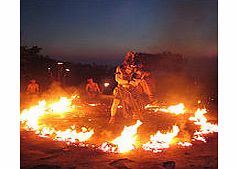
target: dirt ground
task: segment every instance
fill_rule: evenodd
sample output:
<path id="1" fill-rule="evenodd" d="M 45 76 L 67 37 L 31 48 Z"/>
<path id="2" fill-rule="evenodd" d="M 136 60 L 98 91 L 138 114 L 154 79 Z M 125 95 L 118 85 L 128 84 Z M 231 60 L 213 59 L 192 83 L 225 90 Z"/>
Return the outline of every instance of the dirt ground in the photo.
<path id="1" fill-rule="evenodd" d="M 55 128 L 63 130 L 75 124 L 77 131 L 83 126 L 93 128 L 95 133 L 90 140 L 84 144 L 88 146 L 72 145 L 68 145 L 64 142 L 54 141 L 49 138 L 43 138 L 36 135 L 31 131 L 26 131 L 21 126 L 21 140 L 20 144 L 21 152 L 20 156 L 21 166 L 22 169 L 83 169 L 85 168 L 96 169 L 161 169 L 165 168 L 170 169 L 174 168 L 179 169 L 213 169 L 218 168 L 218 133 L 211 134 L 206 137 L 207 143 L 196 141 L 189 147 L 172 146 L 159 153 L 155 153 L 143 150 L 142 148 L 138 148 L 127 153 L 122 154 L 108 153 L 103 152 L 96 147 L 100 146 L 104 141 L 110 141 L 119 136 L 124 126 L 134 124 L 134 121 L 122 119 L 119 111 L 115 124 L 111 125 L 108 124 L 111 100 L 106 99 L 97 101 L 101 104 L 94 107 L 90 106 L 85 106 L 82 108 L 78 108 L 77 111 L 68 113 L 63 117 L 48 116 L 41 120 L 41 122 Z M 180 115 L 176 115 L 160 112 L 145 111 L 143 115 L 144 117 L 143 123 L 138 129 L 138 140 L 142 143 L 149 141 L 150 135 L 155 134 L 157 130 L 165 131 L 169 131 L 174 124 L 180 124 L 180 120 L 185 118 Z M 218 119 L 216 109 L 215 108 L 208 110 L 208 114 L 205 115 L 210 122 L 217 124 Z M 184 130 L 191 135 L 197 127 L 191 122 L 186 122 Z M 182 137 L 183 135 L 183 131 L 177 136 Z"/>

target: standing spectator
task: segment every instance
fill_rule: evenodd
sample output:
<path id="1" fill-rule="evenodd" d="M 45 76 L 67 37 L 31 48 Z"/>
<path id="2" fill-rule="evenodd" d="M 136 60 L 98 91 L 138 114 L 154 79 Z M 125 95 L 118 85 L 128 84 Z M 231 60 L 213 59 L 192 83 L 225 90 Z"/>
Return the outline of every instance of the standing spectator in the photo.
<path id="1" fill-rule="evenodd" d="M 97 83 L 92 80 L 94 79 L 91 78 L 87 80 L 86 89 L 86 91 L 89 97 L 94 98 L 100 94 L 101 92 Z"/>
<path id="2" fill-rule="evenodd" d="M 36 97 L 39 93 L 39 84 L 35 81 L 37 80 L 32 79 L 32 81 L 31 79 L 27 87 L 26 94 L 29 95 L 34 96 L 35 95 Z"/>

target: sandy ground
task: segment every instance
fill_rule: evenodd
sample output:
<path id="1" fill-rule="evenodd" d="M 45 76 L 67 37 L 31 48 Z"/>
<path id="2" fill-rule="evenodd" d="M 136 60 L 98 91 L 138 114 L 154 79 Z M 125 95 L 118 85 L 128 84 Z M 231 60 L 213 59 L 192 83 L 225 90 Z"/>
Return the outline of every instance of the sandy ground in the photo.
<path id="1" fill-rule="evenodd" d="M 174 168 L 178 169 L 182 168 L 201 169 L 207 169 L 218 168 L 218 133 L 207 135 L 207 143 L 199 142 L 200 141 L 193 142 L 193 146 L 187 147 L 172 146 L 160 153 L 152 153 L 139 148 L 124 154 L 106 153 L 91 147 L 92 144 L 98 146 L 105 141 L 109 141 L 119 136 L 124 126 L 133 124 L 134 122 L 120 118 L 120 113 L 118 113 L 118 118 L 114 125 L 109 125 L 108 122 L 109 119 L 110 101 L 101 101 L 101 104 L 95 107 L 87 106 L 83 108 L 79 108 L 76 112 L 67 113 L 64 117 L 45 117 L 41 122 L 58 129 L 62 130 L 74 125 L 79 129 L 83 126 L 93 128 L 96 132 L 88 142 L 88 147 L 84 147 L 75 145 L 68 145 L 63 142 L 54 141 L 48 138 L 42 138 L 34 134 L 34 132 L 26 131 L 21 127 L 21 155 L 21 169 L 79 169 L 83 168 L 98 169 L 146 169 L 160 169 L 165 168 L 170 169 Z M 173 124 L 180 124 L 180 120 L 185 118 L 178 116 L 160 112 L 154 113 L 147 110 L 144 114 L 144 119 L 143 123 L 138 129 L 138 139 L 141 143 L 145 143 L 148 141 L 151 134 L 155 134 L 157 130 L 167 131 L 171 129 Z M 213 123 L 217 123 L 217 112 L 213 109 L 205 116 Z M 197 127 L 190 122 L 185 124 L 185 131 L 191 135 Z M 181 132 L 179 137 L 183 137 L 183 132 Z"/>

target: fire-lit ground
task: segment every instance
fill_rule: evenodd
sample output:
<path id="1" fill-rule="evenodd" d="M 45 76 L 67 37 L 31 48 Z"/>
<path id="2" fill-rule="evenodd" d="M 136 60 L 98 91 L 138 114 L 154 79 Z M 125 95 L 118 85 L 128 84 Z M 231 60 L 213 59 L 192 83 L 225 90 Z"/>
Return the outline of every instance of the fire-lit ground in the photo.
<path id="1" fill-rule="evenodd" d="M 217 124 L 217 114 L 216 110 L 210 109 L 204 115 L 207 119 L 207 121 L 202 120 L 196 121 L 195 114 L 197 107 L 191 108 L 180 114 L 166 112 L 166 110 L 174 110 L 167 108 L 167 109 L 155 107 L 149 108 L 143 114 L 144 118 L 141 124 L 135 121 L 122 120 L 119 112 L 117 120 L 112 126 L 108 124 L 111 99 L 100 99 L 90 104 L 87 102 L 75 104 L 77 105 L 74 109 L 67 112 L 55 114 L 51 113 L 45 114 L 39 119 L 39 123 L 47 128 L 54 129 L 55 133 L 51 135 L 43 135 L 36 132 L 38 126 L 34 129 L 26 129 L 24 124 L 21 125 L 21 168 L 152 168 L 172 168 L 174 164 L 176 168 L 217 168 L 217 143 L 218 137 L 217 132 L 204 135 L 201 140 L 192 140 L 198 136 L 201 128 L 200 123 L 204 123 L 205 127 L 215 127 L 211 124 Z M 124 140 L 123 136 L 124 126 L 128 126 L 127 130 L 134 129 L 128 133 L 134 133 L 134 136 L 124 136 L 128 140 L 131 138 L 134 144 L 131 149 L 125 152 L 111 152 L 106 150 L 107 146 L 112 144 L 121 139 Z M 71 131 L 84 132 L 84 133 L 94 130 L 91 136 L 80 142 L 72 143 L 75 140 L 68 140 L 69 144 L 61 140 L 68 137 L 64 135 L 64 133 L 67 129 Z M 167 148 L 161 149 L 154 149 L 159 143 L 154 140 L 161 138 L 165 133 L 170 133 L 171 140 Z M 190 142 L 191 146 L 181 146 L 178 142 Z M 201 110 L 196 117 L 202 117 Z M 163 143 L 158 146 L 164 146 Z M 148 150 L 155 150 L 153 152 Z"/>

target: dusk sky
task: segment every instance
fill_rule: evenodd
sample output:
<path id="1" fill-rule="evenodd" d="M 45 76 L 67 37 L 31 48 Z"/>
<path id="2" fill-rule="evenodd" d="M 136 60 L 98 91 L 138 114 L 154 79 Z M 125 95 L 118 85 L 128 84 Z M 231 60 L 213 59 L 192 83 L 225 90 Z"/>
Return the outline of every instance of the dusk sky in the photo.
<path id="1" fill-rule="evenodd" d="M 138 52 L 156 53 L 167 50 L 190 57 L 217 57 L 218 25 L 217 27 L 218 17 L 217 10 L 218 7 L 217 0 L 41 0 L 21 0 L 21 45 L 27 45 L 29 46 L 36 45 L 43 48 L 42 53 L 56 59 L 62 59 L 75 62 L 102 63 L 115 63 L 121 60 L 128 50 L 134 49 Z"/>

